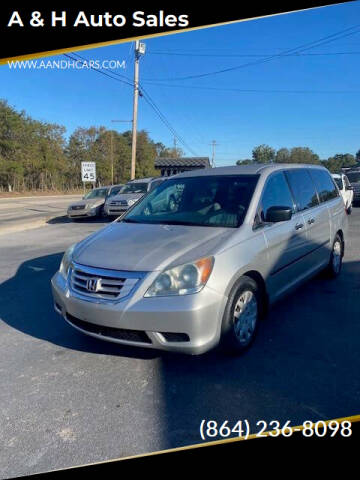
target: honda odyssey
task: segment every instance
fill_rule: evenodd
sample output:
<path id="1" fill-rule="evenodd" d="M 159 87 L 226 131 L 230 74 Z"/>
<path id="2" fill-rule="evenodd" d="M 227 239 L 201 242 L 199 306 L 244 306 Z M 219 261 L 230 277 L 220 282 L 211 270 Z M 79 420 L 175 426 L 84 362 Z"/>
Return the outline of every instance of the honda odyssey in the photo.
<path id="1" fill-rule="evenodd" d="M 159 185 L 136 203 L 120 218 L 71 247 L 65 252 L 59 270 L 51 280 L 55 309 L 74 328 L 93 337 L 122 344 L 197 354 L 204 352 L 219 344 L 228 351 L 240 352 L 248 347 L 255 337 L 260 320 L 272 303 L 323 269 L 333 278 L 340 274 L 346 239 L 347 217 L 342 198 L 328 170 L 321 166 L 292 164 L 255 164 L 242 166 L 203 169 L 175 175 Z"/>

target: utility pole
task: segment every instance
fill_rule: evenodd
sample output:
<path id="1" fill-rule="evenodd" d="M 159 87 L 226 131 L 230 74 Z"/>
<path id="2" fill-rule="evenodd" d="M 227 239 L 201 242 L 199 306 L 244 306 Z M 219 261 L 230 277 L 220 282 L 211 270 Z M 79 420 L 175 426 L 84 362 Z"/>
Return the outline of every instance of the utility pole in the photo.
<path id="1" fill-rule="evenodd" d="M 212 155 L 211 166 L 214 167 L 215 165 L 215 147 L 219 145 L 216 141 L 217 140 L 213 140 L 210 145 L 212 146 Z"/>
<path id="2" fill-rule="evenodd" d="M 145 44 L 140 42 L 139 40 L 136 40 L 135 45 L 135 54 L 134 77 L 134 85 L 133 108 L 132 133 L 132 144 L 131 167 L 131 180 L 135 178 L 136 164 L 136 151 L 137 129 L 138 100 L 139 92 L 139 60 L 141 55 L 145 54 Z"/>

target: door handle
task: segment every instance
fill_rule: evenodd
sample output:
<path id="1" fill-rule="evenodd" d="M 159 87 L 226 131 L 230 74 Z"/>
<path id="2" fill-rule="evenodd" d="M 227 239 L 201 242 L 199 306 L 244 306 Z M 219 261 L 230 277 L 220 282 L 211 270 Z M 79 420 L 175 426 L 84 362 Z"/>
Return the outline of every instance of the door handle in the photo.
<path id="1" fill-rule="evenodd" d="M 304 226 L 305 225 L 301 223 L 297 223 L 299 224 L 296 224 L 295 229 L 298 230 L 302 229 Z"/>
<path id="2" fill-rule="evenodd" d="M 315 223 L 315 219 L 313 218 L 309 219 L 307 222 L 309 225 Z"/>

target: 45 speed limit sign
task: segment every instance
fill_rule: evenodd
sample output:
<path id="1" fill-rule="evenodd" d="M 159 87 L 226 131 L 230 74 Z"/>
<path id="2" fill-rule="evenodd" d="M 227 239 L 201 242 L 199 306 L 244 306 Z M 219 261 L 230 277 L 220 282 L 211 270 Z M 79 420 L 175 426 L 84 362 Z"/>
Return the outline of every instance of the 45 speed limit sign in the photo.
<path id="1" fill-rule="evenodd" d="M 95 182 L 96 180 L 96 163 L 94 162 L 81 162 L 81 164 L 82 182 Z"/>

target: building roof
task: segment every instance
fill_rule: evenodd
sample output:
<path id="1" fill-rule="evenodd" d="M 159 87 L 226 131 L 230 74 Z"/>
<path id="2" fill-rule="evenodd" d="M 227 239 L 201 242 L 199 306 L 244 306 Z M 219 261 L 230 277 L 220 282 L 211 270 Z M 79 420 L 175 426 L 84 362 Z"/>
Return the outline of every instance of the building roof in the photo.
<path id="1" fill-rule="evenodd" d="M 208 157 L 182 157 L 178 158 L 162 157 L 158 157 L 155 161 L 155 167 L 161 168 L 170 167 L 210 167 L 210 162 Z"/>

